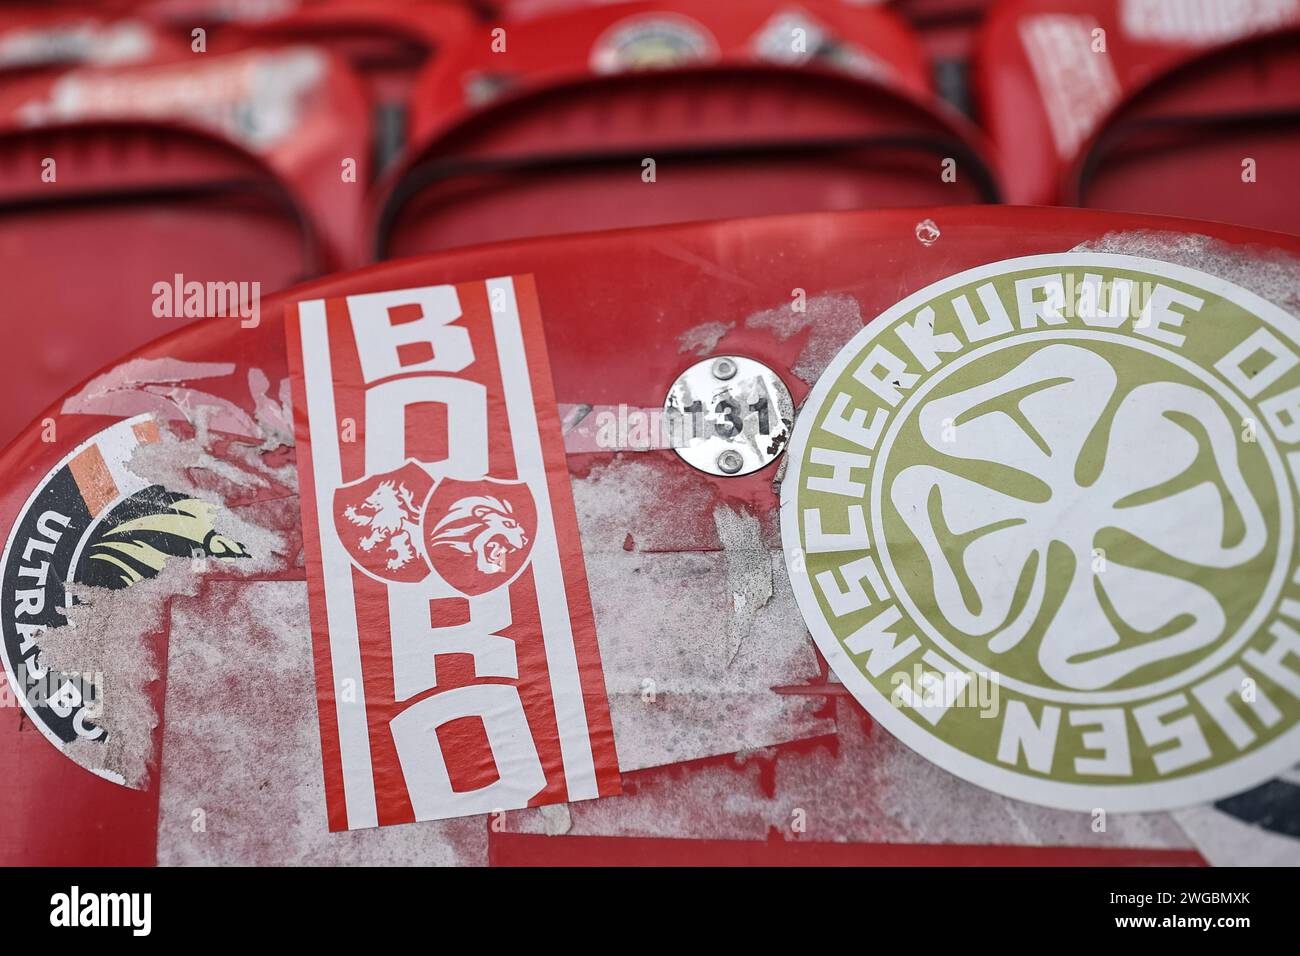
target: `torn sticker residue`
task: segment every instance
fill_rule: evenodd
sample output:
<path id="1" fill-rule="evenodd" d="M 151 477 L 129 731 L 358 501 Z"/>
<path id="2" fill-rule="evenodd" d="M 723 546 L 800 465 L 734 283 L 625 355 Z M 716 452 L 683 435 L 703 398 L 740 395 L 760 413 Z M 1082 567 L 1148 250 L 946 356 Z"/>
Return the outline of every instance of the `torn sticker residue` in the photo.
<path id="1" fill-rule="evenodd" d="M 1112 814 L 1099 832 L 1092 814 L 1041 807 L 999 796 L 947 773 L 875 726 L 846 695 L 836 695 L 837 736 L 778 746 L 689 765 L 646 770 L 627 776 L 624 796 L 571 807 L 567 835 L 727 840 L 1053 847 L 1186 849 L 1191 843 L 1168 813 Z M 504 827 L 511 832 L 547 834 L 547 823 L 534 810 L 507 814 Z"/>
<path id="2" fill-rule="evenodd" d="M 1155 230 L 1133 230 L 1108 233 L 1098 239 L 1079 244 L 1068 251 L 1105 253 L 1145 257 L 1187 267 L 1219 277 L 1250 291 L 1295 315 L 1300 315 L 1300 261 L 1280 250 L 1232 245 L 1205 235 Z"/>
<path id="3" fill-rule="evenodd" d="M 582 555 L 538 309 L 531 277 L 306 301 L 291 307 L 286 321 L 297 418 L 297 445 L 329 827 L 336 831 L 477 814 L 507 808 L 589 799 L 619 791 L 618 772 Z"/>
<path id="4" fill-rule="evenodd" d="M 642 408 L 619 405 L 561 404 L 559 408 L 566 454 L 605 453 L 620 451 L 648 451 L 679 446 L 686 442 L 680 422 L 662 408 Z"/>
<path id="5" fill-rule="evenodd" d="M 789 371 L 808 385 L 813 385 L 836 354 L 865 325 L 858 302 L 849 294 L 828 294 L 807 299 L 801 311 L 789 304 L 753 314 L 744 321 L 745 328 L 767 330 L 784 341 L 802 333 L 808 333 L 802 349 Z"/>
<path id="6" fill-rule="evenodd" d="M 413 827 L 384 827 L 333 833 L 328 832 L 315 687 L 302 677 L 312 672 L 306 583 L 301 581 L 214 581 L 202 596 L 173 604 L 161 763 L 158 857 L 159 865 L 301 866 L 306 865 L 486 865 L 487 831 L 482 819 L 466 818 L 430 822 Z M 232 662 L 249 662 L 234 681 Z"/>
<path id="7" fill-rule="evenodd" d="M 692 352 L 700 356 L 705 356 L 715 351 L 720 341 L 734 326 L 733 322 L 710 321 L 698 324 L 677 337 L 678 353 Z"/>
<path id="8" fill-rule="evenodd" d="M 282 379 L 273 395 L 269 379 L 261 369 L 251 368 L 247 376 L 252 413 L 234 402 L 193 386 L 192 382 L 224 378 L 236 372 L 233 363 L 184 361 L 170 358 L 136 358 L 92 378 L 80 391 L 64 400 L 62 414 L 106 415 L 126 418 L 147 413 L 161 423 L 184 422 L 196 430 L 204 447 L 209 446 L 208 436 L 215 435 L 254 440 L 264 452 L 293 444 L 289 399 L 289 379 Z"/>
<path id="9" fill-rule="evenodd" d="M 741 531 L 729 553 L 720 537 L 714 489 L 708 480 L 675 462 L 639 461 L 597 466 L 573 484 L 583 503 L 582 536 L 591 571 L 612 549 L 622 563 L 593 582 L 600 616 L 611 639 L 601 639 L 607 677 L 619 674 L 618 739 L 628 741 L 630 767 L 660 764 L 827 733 L 834 724 L 817 716 L 809 699 L 778 694 L 771 689 L 815 678 L 819 667 L 793 603 L 778 554 L 764 575 L 754 558 L 760 553 L 752 539 L 756 527 L 769 550 L 777 545 L 771 520 L 758 521 L 733 502 L 721 519 Z M 258 558 L 272 557 L 271 574 L 302 568 L 300 516 L 293 456 L 262 450 L 275 432 L 238 406 L 171 382 L 163 399 L 168 419 L 194 436 L 185 440 L 162 428 L 158 440 L 135 448 L 128 467 L 150 481 L 201 500 L 224 504 L 220 526 Z M 146 389 L 168 379 L 200 374 L 223 375 L 235 370 L 153 365 Z M 706 607 L 705 623 L 664 629 L 650 609 L 668 607 L 687 614 Z M 160 602 L 174 594 L 193 594 L 198 585 L 187 561 L 182 570 L 157 587 Z M 125 379 L 118 387 L 106 381 L 82 391 L 86 404 L 127 399 L 131 390 Z M 663 638 L 648 668 L 637 620 L 653 621 Z M 663 691 L 652 709 L 642 704 L 642 684 L 649 671 L 660 675 Z M 628 617 L 622 595 L 633 580 L 646 592 L 634 602 L 647 609 L 644 618 Z M 752 577 L 760 595 L 771 587 L 775 599 L 764 605 L 760 596 L 738 613 L 733 595 L 752 593 L 743 582 Z M 114 648 L 149 644 L 144 627 L 132 634 L 114 632 Z M 708 659 L 708 680 L 692 678 L 692 662 Z M 655 554 L 683 548 L 702 549 L 701 555 Z M 274 389 L 250 387 L 253 400 L 274 394 Z M 241 430 L 237 441 L 211 422 Z M 254 369 L 249 386 L 266 381 Z M 241 561 L 243 576 L 255 574 L 252 567 Z M 210 561 L 204 574 L 223 570 Z M 738 563 L 747 570 L 738 580 L 734 566 Z M 624 550 L 631 535 L 637 553 Z M 708 569 L 703 577 L 693 570 L 701 564 Z M 646 576 L 632 569 L 645 564 Z M 151 398 L 149 408 L 164 408 Z"/>
<path id="10" fill-rule="evenodd" d="M 626 770 L 689 760 L 829 733 L 835 724 L 817 714 L 821 701 L 773 690 L 818 679 L 821 669 L 793 598 L 783 560 L 754 515 L 716 500 L 713 483 L 674 461 L 653 461 L 639 457 L 616 459 L 572 480 L 621 766 Z"/>

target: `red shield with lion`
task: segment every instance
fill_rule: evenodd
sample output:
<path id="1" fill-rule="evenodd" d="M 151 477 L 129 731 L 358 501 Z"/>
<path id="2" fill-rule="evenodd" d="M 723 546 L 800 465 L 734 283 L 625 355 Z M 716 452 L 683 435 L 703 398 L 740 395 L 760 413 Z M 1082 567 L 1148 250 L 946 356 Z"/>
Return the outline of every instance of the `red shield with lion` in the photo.
<path id="1" fill-rule="evenodd" d="M 465 595 L 477 595 L 511 582 L 528 560 L 536 536 L 537 520 L 536 505 L 529 487 L 524 483 L 485 478 L 470 482 L 447 478 L 440 482 L 425 507 L 423 523 L 423 542 L 429 563 L 449 585 Z"/>
<path id="2" fill-rule="evenodd" d="M 369 476 L 338 488 L 334 497 L 335 525 L 341 540 L 355 563 L 374 577 L 400 583 L 416 583 L 428 576 L 429 567 L 423 555 L 420 530 L 428 496 L 434 484 L 432 477 L 416 463 L 409 461 L 400 468 L 383 474 Z"/>

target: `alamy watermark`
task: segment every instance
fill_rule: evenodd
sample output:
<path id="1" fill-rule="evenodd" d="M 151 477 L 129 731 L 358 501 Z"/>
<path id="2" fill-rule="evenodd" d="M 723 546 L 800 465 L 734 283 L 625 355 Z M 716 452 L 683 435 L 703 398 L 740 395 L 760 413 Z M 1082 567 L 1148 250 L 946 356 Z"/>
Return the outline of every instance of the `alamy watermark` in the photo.
<path id="1" fill-rule="evenodd" d="M 171 281 L 158 281 L 153 284 L 152 291 L 154 297 L 152 311 L 155 318 L 239 318 L 241 327 L 247 329 L 256 328 L 260 323 L 261 281 L 187 281 L 181 273 L 175 273 Z"/>

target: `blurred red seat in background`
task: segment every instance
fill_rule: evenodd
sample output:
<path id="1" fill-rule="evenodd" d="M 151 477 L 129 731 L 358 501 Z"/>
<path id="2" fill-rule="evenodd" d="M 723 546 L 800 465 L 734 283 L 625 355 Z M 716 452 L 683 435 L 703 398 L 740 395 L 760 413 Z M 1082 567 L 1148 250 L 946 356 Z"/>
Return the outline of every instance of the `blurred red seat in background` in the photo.
<path id="1" fill-rule="evenodd" d="M 975 74 L 979 111 L 999 153 L 1008 202 L 1061 203 L 1221 220 L 1294 232 L 1300 187 L 1292 173 L 1300 157 L 1300 0 L 1007 0 L 992 11 L 981 40 Z"/>
<path id="2" fill-rule="evenodd" d="M 925 57 L 904 23 L 885 11 L 816 4 L 757 4 L 738 7 L 676 2 L 601 7 L 480 29 L 462 55 L 437 63 L 417 89 L 412 106 L 413 148 L 385 186 L 375 225 L 375 254 L 379 258 L 525 236 L 783 212 L 968 203 L 996 200 L 997 188 L 980 156 L 977 131 L 931 93 Z M 956 177 L 945 181 L 945 161 Z"/>
<path id="3" fill-rule="evenodd" d="M 842 17 L 851 18 L 854 13 L 865 11 L 869 23 L 872 9 L 888 8 L 905 20 L 915 35 L 929 63 L 939 94 L 965 112 L 969 112 L 969 99 L 966 86 L 967 63 L 973 50 L 979 27 L 993 0 L 819 0 L 824 4 L 840 8 Z M 498 18 L 518 21 L 583 8 L 606 6 L 611 0 L 499 0 L 494 4 Z M 792 12 L 801 9 L 798 3 L 791 2 L 782 9 Z"/>
<path id="4" fill-rule="evenodd" d="M 121 69 L 83 70 L 0 85 L 0 300 L 5 303 L 0 332 L 10 347 L 0 353 L 0 370 L 9 399 L 0 410 L 0 444 L 51 401 L 95 369 L 192 319 L 155 317 L 155 284 L 182 275 L 187 282 L 259 282 L 261 294 L 343 266 L 359 226 L 366 162 L 366 112 L 356 82 L 319 50 L 297 46 Z M 356 159 L 359 182 L 344 182 L 340 157 Z"/>
<path id="5" fill-rule="evenodd" d="M 889 6 L 903 16 L 917 33 L 928 56 L 934 61 L 965 60 L 972 54 L 978 28 L 993 0 L 891 0 Z"/>
<path id="6" fill-rule="evenodd" d="M 1063 185 L 1062 199 L 1066 204 L 1127 211 L 1143 211 L 1238 223 L 1287 232 L 1300 232 L 1300 76 L 1300 28 L 1257 36 L 1204 54 L 1145 87 L 1123 103 L 1077 160 Z"/>
<path id="7" fill-rule="evenodd" d="M 319 0 L 310 3 L 278 2 L 251 4 L 244 0 L 158 0 L 143 9 L 163 29 L 187 38 L 196 25 L 211 31 L 209 51 L 225 52 L 264 44 L 305 43 L 330 51 L 348 63 L 365 88 L 376 139 L 376 168 L 381 168 L 398 154 L 405 142 L 406 107 L 413 84 L 431 59 L 463 43 L 475 19 L 468 6 L 454 2 L 415 2 L 411 0 Z"/>
<path id="8" fill-rule="evenodd" d="M 62 69 L 79 65 L 123 65 L 141 62 L 179 50 L 179 43 L 155 30 L 148 21 L 124 8 L 119 11 L 107 3 L 97 7 L 42 4 L 6 4 L 0 22 L 0 77 Z"/>

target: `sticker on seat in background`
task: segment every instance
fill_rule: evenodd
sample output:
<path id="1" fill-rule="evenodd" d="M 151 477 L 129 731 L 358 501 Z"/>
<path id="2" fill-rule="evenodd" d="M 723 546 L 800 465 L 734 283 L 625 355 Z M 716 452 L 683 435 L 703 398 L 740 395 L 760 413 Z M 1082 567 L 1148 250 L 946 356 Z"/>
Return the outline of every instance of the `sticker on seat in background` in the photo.
<path id="1" fill-rule="evenodd" d="M 588 799 L 619 792 L 618 769 L 588 589 L 534 285 L 530 276 L 307 301 L 290 306 L 287 323 L 329 829 L 354 829 Z"/>
<path id="2" fill-rule="evenodd" d="M 782 536 L 796 599 L 817 643 L 844 684 L 884 727 L 940 767 L 1007 796 L 1091 813 L 1166 809 L 1218 799 L 1288 770 L 1300 754 L 1300 581 L 1296 549 L 1297 475 L 1300 471 L 1300 321 L 1255 294 L 1203 272 L 1130 256 L 1085 253 L 1037 256 L 994 263 L 945 279 L 907 298 L 868 324 L 831 363 L 803 407 L 792 437 L 782 495 Z"/>

